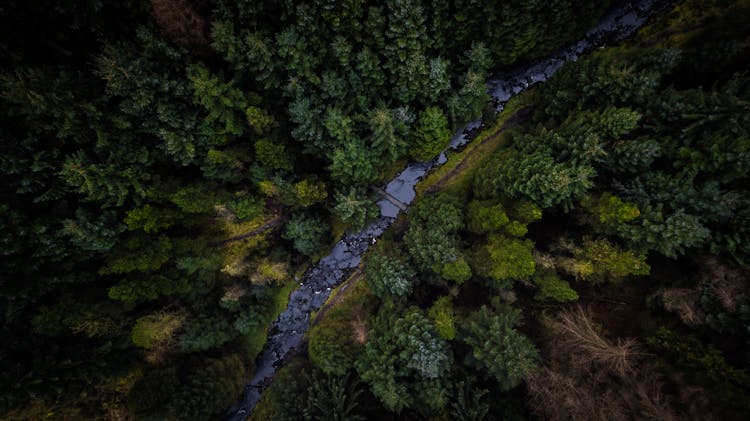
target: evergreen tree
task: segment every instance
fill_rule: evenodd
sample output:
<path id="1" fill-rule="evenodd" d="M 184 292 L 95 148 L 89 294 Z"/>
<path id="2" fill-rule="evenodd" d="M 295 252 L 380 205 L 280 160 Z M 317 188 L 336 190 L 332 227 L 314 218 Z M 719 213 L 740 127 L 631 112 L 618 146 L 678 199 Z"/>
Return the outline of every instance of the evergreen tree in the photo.
<path id="1" fill-rule="evenodd" d="M 307 407 L 305 411 L 305 419 L 319 421 L 327 420 L 334 421 L 360 421 L 366 419 L 357 413 L 358 400 L 362 392 L 356 379 L 350 380 L 349 376 L 339 377 L 314 375 L 314 377 L 308 381 L 310 385 L 307 392 L 308 398 Z"/>
<path id="2" fill-rule="evenodd" d="M 420 114 L 415 133 L 415 145 L 410 152 L 412 157 L 419 161 L 426 161 L 435 157 L 438 153 L 444 149 L 451 134 L 448 128 L 448 123 L 446 118 L 442 111 L 436 107 L 429 107 Z"/>
<path id="3" fill-rule="evenodd" d="M 536 204 L 543 208 L 561 204 L 568 208 L 572 207 L 573 201 L 579 198 L 593 186 L 594 169 L 587 165 L 577 166 L 571 162 L 557 163 L 548 152 L 537 151 L 529 154 L 517 154 L 513 158 L 501 161 L 495 173 L 494 184 L 499 191 L 504 192 L 515 198 L 525 197 L 530 199 Z"/>
<path id="4" fill-rule="evenodd" d="M 467 363 L 485 371 L 497 381 L 501 389 L 507 391 L 518 385 L 521 381 L 535 369 L 539 358 L 538 352 L 531 341 L 525 336 L 519 333 L 514 328 L 520 323 L 520 311 L 513 309 L 505 309 L 494 314 L 485 306 L 483 306 L 469 318 L 463 328 L 462 340 L 472 347 L 472 352 L 466 356 Z"/>
<path id="5" fill-rule="evenodd" d="M 373 254 L 367 259 L 366 274 L 367 283 L 375 294 L 382 298 L 386 298 L 389 296 L 399 296 L 406 297 L 412 292 L 414 280 L 414 272 L 409 266 L 397 257 L 391 257 L 381 254 Z"/>
<path id="6" fill-rule="evenodd" d="M 499 234 L 494 234 L 489 236 L 487 244 L 479 248 L 475 253 L 473 260 L 474 272 L 481 276 L 488 278 L 491 284 L 499 287 L 509 280 L 525 280 L 535 273 L 535 264 L 532 253 L 533 243 L 529 240 L 522 240 L 512 239 Z"/>
<path id="7" fill-rule="evenodd" d="M 350 224 L 353 230 L 358 231 L 365 227 L 368 221 L 377 216 L 379 212 L 373 201 L 365 195 L 362 189 L 354 188 L 350 188 L 347 194 L 339 192 L 335 195 L 337 203 L 334 209 L 335 214 L 344 222 Z"/>
<path id="8" fill-rule="evenodd" d="M 446 342 L 440 337 L 432 324 L 416 309 L 411 309 L 402 317 L 394 319 L 390 309 L 381 309 L 372 337 L 367 343 L 363 352 L 357 362 L 357 370 L 363 380 L 370 384 L 373 394 L 381 400 L 387 409 L 398 412 L 407 407 L 412 407 L 417 399 L 421 400 L 423 405 L 436 409 L 446 402 L 442 399 L 434 399 L 443 394 L 444 388 L 437 379 L 446 376 L 451 363 L 451 355 Z"/>
<path id="9" fill-rule="evenodd" d="M 293 215 L 287 224 L 283 234 L 283 238 L 293 241 L 294 247 L 298 252 L 307 255 L 312 255 L 322 246 L 328 231 L 325 224 L 319 217 L 311 216 L 302 213 Z"/>

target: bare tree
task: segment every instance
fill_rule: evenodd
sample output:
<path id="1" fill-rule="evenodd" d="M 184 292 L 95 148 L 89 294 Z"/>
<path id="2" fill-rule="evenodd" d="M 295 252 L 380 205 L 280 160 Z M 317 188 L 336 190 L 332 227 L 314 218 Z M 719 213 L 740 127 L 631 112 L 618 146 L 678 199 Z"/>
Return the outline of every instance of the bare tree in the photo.
<path id="1" fill-rule="evenodd" d="M 592 319 L 590 312 L 579 306 L 574 310 L 561 312 L 553 323 L 555 348 L 570 350 L 574 357 L 572 362 L 577 368 L 592 371 L 600 371 L 604 369 L 621 377 L 625 376 L 632 371 L 635 360 L 641 354 L 638 350 L 635 339 L 619 339 L 613 342 L 604 337 Z"/>
<path id="2" fill-rule="evenodd" d="M 747 272 L 729 266 L 720 262 L 718 258 L 711 256 L 705 259 L 702 276 L 707 283 L 711 291 L 716 297 L 723 308 L 729 311 L 734 311 L 738 304 L 738 298 L 746 292 L 750 286 L 750 277 Z"/>
<path id="3" fill-rule="evenodd" d="M 700 302 L 701 290 L 698 286 L 693 288 L 679 288 L 663 289 L 657 292 L 666 310 L 676 313 L 684 323 L 690 326 L 698 326 L 704 324 L 705 320 L 705 315 L 700 308 Z"/>
<path id="4" fill-rule="evenodd" d="M 563 311 L 555 317 L 543 320 L 547 340 L 545 344 L 546 366 L 531 375 L 527 380 L 530 407 L 541 419 L 554 420 L 603 420 L 612 421 L 639 419 L 650 420 L 674 420 L 678 419 L 661 390 L 662 386 L 657 372 L 641 362 L 643 354 L 634 339 L 620 339 L 613 341 L 606 338 L 593 320 L 590 310 L 579 308 Z"/>

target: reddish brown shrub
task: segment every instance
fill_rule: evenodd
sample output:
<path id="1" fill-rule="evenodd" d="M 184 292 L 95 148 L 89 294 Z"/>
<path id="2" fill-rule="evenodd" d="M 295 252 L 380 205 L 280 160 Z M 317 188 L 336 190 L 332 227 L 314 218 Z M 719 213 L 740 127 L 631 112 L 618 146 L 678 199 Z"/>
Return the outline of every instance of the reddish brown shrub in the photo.
<path id="1" fill-rule="evenodd" d="M 152 14 L 157 25 L 163 37 L 177 45 L 192 50 L 202 50 L 206 48 L 208 44 L 208 39 L 206 35 L 206 21 L 193 7 L 189 0 L 150 0 L 152 7 Z"/>

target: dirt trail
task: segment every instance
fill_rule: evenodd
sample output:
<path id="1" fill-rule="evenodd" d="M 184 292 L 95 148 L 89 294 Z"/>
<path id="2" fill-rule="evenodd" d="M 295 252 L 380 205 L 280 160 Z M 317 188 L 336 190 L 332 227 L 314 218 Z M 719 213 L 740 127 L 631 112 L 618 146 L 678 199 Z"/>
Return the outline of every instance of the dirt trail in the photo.
<path id="1" fill-rule="evenodd" d="M 487 143 L 495 139 L 501 132 L 519 124 L 527 120 L 533 111 L 531 107 L 527 107 L 520 110 L 510 117 L 499 127 L 493 132 L 486 136 L 480 143 L 473 147 L 473 149 L 478 149 Z M 447 173 L 425 191 L 425 193 L 433 193 L 438 191 L 443 188 L 445 184 L 451 180 L 465 169 L 468 159 L 473 153 L 468 153 L 457 166 Z"/>
<path id="2" fill-rule="evenodd" d="M 359 282 L 362 277 L 363 273 L 362 269 L 359 267 L 355 269 L 354 273 L 350 276 L 348 280 L 343 283 L 335 297 L 327 302 L 317 313 L 314 319 L 311 323 L 310 328 L 314 327 L 324 317 L 328 310 L 337 304 L 343 298 L 345 290 L 355 285 Z"/>
<path id="3" fill-rule="evenodd" d="M 254 230 L 247 233 L 232 237 L 226 239 L 215 243 L 216 247 L 217 246 L 225 245 L 229 243 L 242 240 L 262 233 L 281 224 L 285 220 L 285 216 L 280 215 L 263 225 Z"/>

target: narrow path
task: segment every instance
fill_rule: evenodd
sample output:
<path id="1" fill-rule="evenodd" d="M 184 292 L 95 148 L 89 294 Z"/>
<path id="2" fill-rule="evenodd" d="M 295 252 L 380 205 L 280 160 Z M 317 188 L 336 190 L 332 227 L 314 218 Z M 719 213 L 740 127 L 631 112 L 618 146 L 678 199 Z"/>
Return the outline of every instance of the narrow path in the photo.
<path id="1" fill-rule="evenodd" d="M 362 278 L 363 272 L 361 267 L 357 267 L 354 272 L 345 282 L 340 288 L 334 298 L 330 300 L 317 312 L 315 317 L 311 323 L 310 328 L 316 326 L 325 315 L 329 309 L 336 305 L 342 298 L 346 290 L 351 287 L 355 285 Z"/>
<path id="2" fill-rule="evenodd" d="M 247 233 L 232 237 L 226 239 L 218 242 L 214 243 L 215 246 L 220 246 L 225 245 L 229 243 L 238 241 L 249 238 L 262 233 L 281 224 L 287 217 L 280 215 L 263 225 L 254 230 Z"/>
<path id="3" fill-rule="evenodd" d="M 488 135 L 478 144 L 472 147 L 475 151 L 487 143 L 496 139 L 501 133 L 509 128 L 526 121 L 530 116 L 533 110 L 530 106 L 519 110 L 505 121 L 501 126 Z M 464 156 L 460 163 L 425 190 L 425 193 L 431 193 L 436 192 L 443 188 L 446 184 L 466 169 L 467 163 L 472 153 L 469 153 Z"/>
<path id="4" fill-rule="evenodd" d="M 401 210 L 406 211 L 409 207 L 403 203 L 393 196 L 380 188 L 376 187 L 373 187 L 373 190 L 382 198 L 388 201 Z"/>

